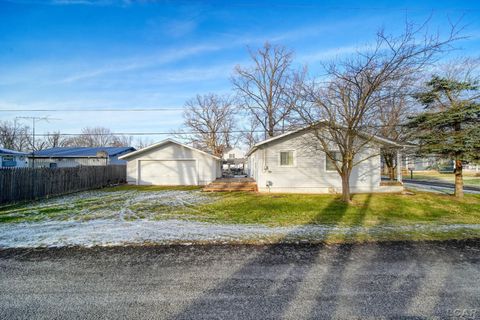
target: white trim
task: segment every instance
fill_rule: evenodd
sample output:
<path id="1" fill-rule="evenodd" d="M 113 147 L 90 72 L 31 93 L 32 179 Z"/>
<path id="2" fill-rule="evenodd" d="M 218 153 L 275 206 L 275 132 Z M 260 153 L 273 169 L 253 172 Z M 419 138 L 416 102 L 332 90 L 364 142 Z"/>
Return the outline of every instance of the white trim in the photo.
<path id="1" fill-rule="evenodd" d="M 169 138 L 141 149 L 118 157 L 119 160 L 127 159 L 131 157 L 142 153 L 149 150 L 154 149 L 168 143 L 172 143 L 192 150 L 211 157 L 217 160 L 222 160 L 222 159 L 213 155 L 198 149 L 189 146 Z"/>
<path id="2" fill-rule="evenodd" d="M 296 150 L 294 149 L 284 149 L 278 151 L 278 166 L 283 168 L 287 168 L 292 167 L 290 168 L 297 167 L 297 157 Z M 292 152 L 293 154 L 293 164 L 291 165 L 282 165 L 281 162 L 281 153 L 283 152 Z"/>

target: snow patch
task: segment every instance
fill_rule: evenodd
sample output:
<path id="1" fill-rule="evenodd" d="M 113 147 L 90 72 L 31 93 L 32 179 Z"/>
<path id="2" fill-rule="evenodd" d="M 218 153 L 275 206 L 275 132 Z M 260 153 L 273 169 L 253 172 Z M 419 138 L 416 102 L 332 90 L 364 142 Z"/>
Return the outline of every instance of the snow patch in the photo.
<path id="1" fill-rule="evenodd" d="M 185 243 L 199 241 L 227 242 L 275 237 L 285 240 L 300 239 L 320 240 L 327 239 L 330 234 L 353 235 L 360 233 L 375 234 L 387 234 L 391 232 L 419 232 L 440 232 L 464 230 L 466 232 L 480 232 L 480 224 L 468 225 L 464 224 L 448 225 L 427 225 L 364 227 L 347 227 L 308 225 L 295 227 L 272 227 L 257 225 L 218 224 L 192 221 L 176 220 L 170 220 L 154 221 L 142 219 L 130 221 L 111 219 L 99 219 L 88 221 L 50 221 L 26 223 L 6 224 L 0 224 L 0 247 L 4 248 L 80 246 L 105 246 L 129 244 L 157 243 L 161 244 L 181 242 Z"/>

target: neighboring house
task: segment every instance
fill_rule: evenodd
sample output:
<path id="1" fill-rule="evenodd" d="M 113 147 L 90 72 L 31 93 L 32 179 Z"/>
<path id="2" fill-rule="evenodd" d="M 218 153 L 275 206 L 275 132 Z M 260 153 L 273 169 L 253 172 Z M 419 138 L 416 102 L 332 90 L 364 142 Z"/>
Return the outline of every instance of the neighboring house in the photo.
<path id="1" fill-rule="evenodd" d="M 256 144 L 252 148 L 247 154 L 248 160 L 248 175 L 256 180 L 259 191 L 306 193 L 340 193 L 342 186 L 341 179 L 332 162 L 316 143 L 316 139 L 310 129 L 304 128 L 277 136 Z M 350 181 L 351 192 L 355 193 L 370 192 L 398 192 L 403 190 L 403 186 L 384 185 L 381 181 L 381 166 L 380 151 L 382 147 L 387 146 L 398 150 L 397 158 L 401 156 L 399 151 L 402 146 L 392 141 L 375 136 L 362 151 L 358 159 L 368 159 L 355 166 L 351 174 Z M 399 166 L 397 173 L 397 181 L 401 183 L 401 171 Z M 335 151 L 336 147 L 332 145 L 331 150 Z"/>
<path id="2" fill-rule="evenodd" d="M 48 167 L 52 168 L 61 167 L 92 166 L 97 166 L 112 165 L 116 164 L 125 165 L 127 161 L 119 160 L 119 156 L 135 151 L 135 148 L 131 147 L 56 147 L 35 152 L 34 155 L 29 155 L 30 166 L 39 167 Z"/>
<path id="3" fill-rule="evenodd" d="M 468 163 L 463 165 L 463 169 L 464 171 L 473 172 L 477 173 L 480 172 L 480 164 L 472 163 Z"/>
<path id="4" fill-rule="evenodd" d="M 221 167 L 222 159 L 200 150 L 183 144 L 171 139 L 167 139 L 160 142 L 120 157 L 120 160 L 127 160 L 127 182 L 131 184 L 144 185 L 204 185 L 208 184 L 221 176 Z"/>
<path id="5" fill-rule="evenodd" d="M 239 169 L 244 169 L 244 165 L 246 160 L 245 156 L 246 152 L 237 147 L 228 150 L 224 153 L 223 158 L 223 169 L 225 170 L 234 169 L 232 168 Z"/>
<path id="6" fill-rule="evenodd" d="M 28 154 L 26 153 L 16 151 L 8 149 L 0 148 L 0 168 L 13 168 L 28 167 L 28 160 L 27 158 Z"/>
<path id="7" fill-rule="evenodd" d="M 452 171 L 453 169 L 452 161 L 450 160 L 442 159 L 441 157 L 433 155 L 431 156 L 425 156 L 405 155 L 403 162 L 403 169 L 410 171 L 410 170 L 417 171 L 430 171 L 434 170 L 443 171 Z"/>

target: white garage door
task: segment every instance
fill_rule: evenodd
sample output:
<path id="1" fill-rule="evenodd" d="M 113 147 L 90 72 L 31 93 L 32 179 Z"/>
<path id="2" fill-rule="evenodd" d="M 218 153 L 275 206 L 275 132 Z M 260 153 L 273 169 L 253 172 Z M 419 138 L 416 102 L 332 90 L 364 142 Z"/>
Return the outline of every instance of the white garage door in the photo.
<path id="1" fill-rule="evenodd" d="M 198 176 L 196 162 L 195 160 L 141 160 L 139 166 L 139 184 L 150 185 L 197 185 L 197 178 Z"/>

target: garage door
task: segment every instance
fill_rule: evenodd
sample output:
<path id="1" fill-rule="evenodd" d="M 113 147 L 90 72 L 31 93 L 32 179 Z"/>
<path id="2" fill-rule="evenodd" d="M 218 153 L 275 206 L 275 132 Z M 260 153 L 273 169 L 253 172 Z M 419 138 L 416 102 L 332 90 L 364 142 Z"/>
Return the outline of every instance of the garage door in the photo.
<path id="1" fill-rule="evenodd" d="M 141 160 L 139 164 L 139 184 L 150 185 L 197 185 L 197 178 L 198 176 L 196 162 L 195 160 Z"/>

